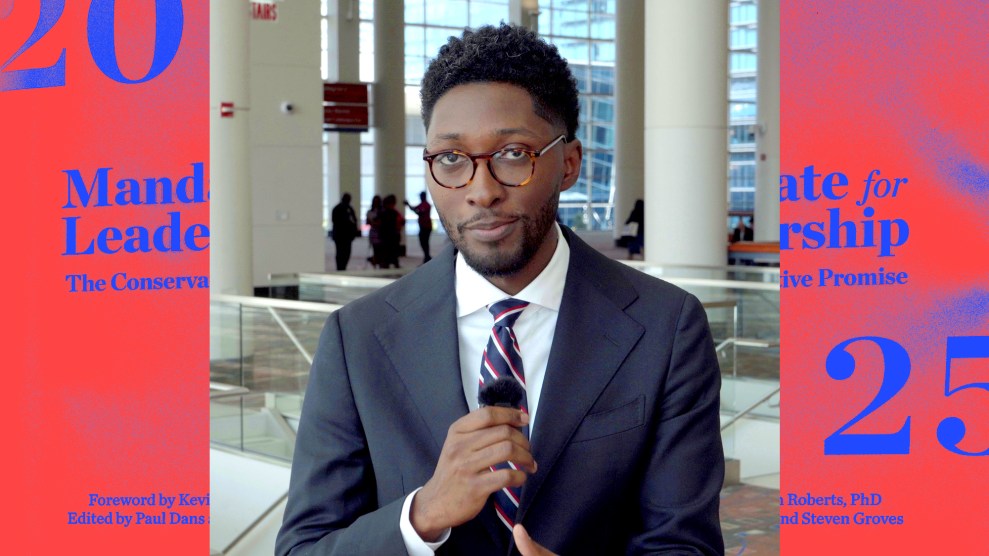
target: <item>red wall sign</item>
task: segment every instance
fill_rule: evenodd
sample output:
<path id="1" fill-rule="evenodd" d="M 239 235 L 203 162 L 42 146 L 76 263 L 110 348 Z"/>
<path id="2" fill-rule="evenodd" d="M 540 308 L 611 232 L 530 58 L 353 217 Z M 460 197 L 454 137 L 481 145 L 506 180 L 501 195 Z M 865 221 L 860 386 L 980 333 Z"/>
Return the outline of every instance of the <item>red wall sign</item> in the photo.
<path id="1" fill-rule="evenodd" d="M 324 83 L 324 124 L 327 131 L 365 131 L 369 126 L 369 100 L 368 83 Z"/>
<path id="2" fill-rule="evenodd" d="M 348 127 L 357 127 L 366 128 L 369 124 L 369 112 L 367 106 L 349 105 L 324 106 L 324 124 Z"/>
<path id="3" fill-rule="evenodd" d="M 255 2 L 251 2 L 251 16 L 253 20 L 272 21 L 278 21 L 278 7 L 276 3 Z"/>
<path id="4" fill-rule="evenodd" d="M 324 83 L 324 102 L 339 103 L 368 104 L 368 86 L 364 83 Z"/>

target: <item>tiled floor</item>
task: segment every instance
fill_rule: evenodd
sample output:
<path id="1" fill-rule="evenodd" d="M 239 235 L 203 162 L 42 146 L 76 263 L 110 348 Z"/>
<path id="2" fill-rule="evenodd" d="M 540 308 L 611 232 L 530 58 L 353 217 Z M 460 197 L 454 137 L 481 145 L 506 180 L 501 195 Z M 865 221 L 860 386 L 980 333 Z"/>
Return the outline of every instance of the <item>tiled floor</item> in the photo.
<path id="1" fill-rule="evenodd" d="M 721 514 L 722 530 L 725 542 L 725 556 L 749 556 L 778 555 L 780 546 L 779 527 L 779 490 L 747 485 L 739 485 L 724 489 L 721 494 Z"/>
<path id="2" fill-rule="evenodd" d="M 779 472 L 771 474 L 753 477 L 747 477 L 743 482 L 748 485 L 755 486 L 777 490 L 779 490 L 780 480 Z"/>

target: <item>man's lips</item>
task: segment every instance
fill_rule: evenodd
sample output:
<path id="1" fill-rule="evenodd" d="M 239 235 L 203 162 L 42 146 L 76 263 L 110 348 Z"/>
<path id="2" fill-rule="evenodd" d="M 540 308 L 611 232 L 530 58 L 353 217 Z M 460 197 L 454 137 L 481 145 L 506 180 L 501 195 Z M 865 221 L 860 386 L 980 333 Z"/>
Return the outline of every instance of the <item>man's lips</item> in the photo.
<path id="1" fill-rule="evenodd" d="M 509 235 L 514 229 L 518 218 L 494 218 L 492 219 L 485 219 L 470 223 L 464 226 L 466 234 L 478 240 L 488 242 L 498 241 Z"/>
<path id="2" fill-rule="evenodd" d="M 470 230 L 474 230 L 489 231 L 514 222 L 518 219 L 516 218 L 498 218 L 496 219 L 487 219 L 471 223 L 464 226 L 465 229 Z"/>

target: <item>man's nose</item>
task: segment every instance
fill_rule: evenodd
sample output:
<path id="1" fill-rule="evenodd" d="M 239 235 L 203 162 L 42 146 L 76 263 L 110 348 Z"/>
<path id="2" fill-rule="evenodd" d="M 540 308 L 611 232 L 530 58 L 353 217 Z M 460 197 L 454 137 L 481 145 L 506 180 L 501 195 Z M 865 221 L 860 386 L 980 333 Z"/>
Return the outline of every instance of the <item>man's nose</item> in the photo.
<path id="1" fill-rule="evenodd" d="M 466 199 L 469 204 L 487 208 L 497 204 L 504 199 L 507 188 L 497 181 L 491 173 L 489 165 L 484 161 L 478 161 L 478 166 L 471 184 L 467 188 L 467 195 Z"/>

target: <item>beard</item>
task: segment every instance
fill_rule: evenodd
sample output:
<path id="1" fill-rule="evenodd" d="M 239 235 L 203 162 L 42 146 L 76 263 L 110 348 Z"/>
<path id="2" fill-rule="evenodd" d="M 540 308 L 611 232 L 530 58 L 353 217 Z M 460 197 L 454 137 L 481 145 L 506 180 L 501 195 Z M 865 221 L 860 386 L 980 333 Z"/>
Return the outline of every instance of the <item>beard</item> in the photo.
<path id="1" fill-rule="evenodd" d="M 502 277 L 511 276 L 522 270 L 532 259 L 543 243 L 556 220 L 559 196 L 559 184 L 553 188 L 548 198 L 539 207 L 537 212 L 533 215 L 519 213 L 509 214 L 491 211 L 478 214 L 466 221 L 453 225 L 440 214 L 440 219 L 452 243 L 470 267 L 484 277 Z M 475 222 L 494 215 L 517 218 L 521 233 L 521 239 L 514 244 L 509 244 L 510 238 L 506 238 L 490 249 L 473 249 L 465 239 L 466 227 Z"/>

